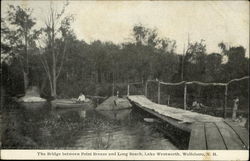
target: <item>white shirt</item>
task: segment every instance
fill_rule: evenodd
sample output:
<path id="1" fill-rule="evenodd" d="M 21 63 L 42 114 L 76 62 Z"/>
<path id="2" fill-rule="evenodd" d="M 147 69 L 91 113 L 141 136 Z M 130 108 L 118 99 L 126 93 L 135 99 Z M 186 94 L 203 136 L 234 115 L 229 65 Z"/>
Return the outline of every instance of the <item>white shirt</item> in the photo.
<path id="1" fill-rule="evenodd" d="M 85 96 L 83 94 L 79 96 L 78 100 L 81 101 L 85 101 Z"/>

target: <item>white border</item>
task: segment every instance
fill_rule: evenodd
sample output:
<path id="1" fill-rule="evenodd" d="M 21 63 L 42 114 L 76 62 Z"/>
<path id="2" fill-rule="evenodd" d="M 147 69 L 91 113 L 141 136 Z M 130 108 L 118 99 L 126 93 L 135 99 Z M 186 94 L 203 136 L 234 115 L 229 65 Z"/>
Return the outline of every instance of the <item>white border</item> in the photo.
<path id="1" fill-rule="evenodd" d="M 229 161 L 236 160 L 249 160 L 249 150 L 1 150 L 1 159 L 14 159 L 25 160 L 32 159 L 47 160 L 47 159 L 56 160 L 54 159 L 61 160 L 231 160 Z M 161 153 L 163 155 L 158 155 Z"/>

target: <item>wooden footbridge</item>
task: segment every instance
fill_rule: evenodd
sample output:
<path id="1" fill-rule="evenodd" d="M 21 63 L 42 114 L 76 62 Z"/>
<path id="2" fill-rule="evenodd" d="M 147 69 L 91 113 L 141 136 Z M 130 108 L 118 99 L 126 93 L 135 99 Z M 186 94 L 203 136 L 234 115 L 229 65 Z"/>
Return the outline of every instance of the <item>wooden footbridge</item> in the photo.
<path id="1" fill-rule="evenodd" d="M 248 139 L 248 133 L 247 129 L 238 125 L 231 121 L 226 120 L 222 118 L 218 117 L 211 116 L 176 108 L 165 105 L 158 104 L 151 101 L 142 95 L 129 95 L 127 96 L 131 103 L 140 108 L 163 120 L 176 127 L 180 129 L 192 133 L 190 134 L 189 147 L 190 150 L 240 150 L 249 149 Z"/>

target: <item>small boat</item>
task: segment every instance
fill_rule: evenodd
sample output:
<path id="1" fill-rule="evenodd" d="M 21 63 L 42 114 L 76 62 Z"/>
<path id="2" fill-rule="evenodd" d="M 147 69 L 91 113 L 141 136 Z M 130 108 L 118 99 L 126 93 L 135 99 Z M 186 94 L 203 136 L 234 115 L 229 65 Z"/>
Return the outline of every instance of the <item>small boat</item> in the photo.
<path id="1" fill-rule="evenodd" d="M 52 101 L 51 102 L 52 107 L 61 108 L 79 108 L 83 107 L 88 106 L 90 102 L 78 102 L 77 99 L 56 99 Z"/>

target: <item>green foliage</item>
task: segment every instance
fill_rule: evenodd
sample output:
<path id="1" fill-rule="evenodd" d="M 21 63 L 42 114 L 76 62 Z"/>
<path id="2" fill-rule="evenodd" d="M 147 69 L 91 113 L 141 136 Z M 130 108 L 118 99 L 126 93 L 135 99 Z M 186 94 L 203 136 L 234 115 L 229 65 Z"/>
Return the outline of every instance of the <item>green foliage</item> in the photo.
<path id="1" fill-rule="evenodd" d="M 204 40 L 199 41 L 201 42 L 197 42 L 189 44 L 186 54 L 184 62 L 184 80 L 192 81 L 195 80 L 206 81 L 205 74 L 205 65 L 206 49 L 206 45 L 204 42 Z"/>
<path id="2" fill-rule="evenodd" d="M 12 54 L 12 56 L 20 57 L 25 57 L 25 53 L 27 57 L 27 54 L 28 46 L 30 46 L 34 45 L 34 43 L 35 35 L 36 31 L 32 29 L 36 23 L 34 18 L 32 16 L 32 10 L 29 8 L 25 8 L 25 9 L 18 6 L 9 5 L 9 9 L 7 13 L 7 17 L 5 18 L 1 18 L 1 45 L 4 44 L 3 48 L 6 54 Z M 20 58 L 23 59 L 25 58 Z"/>
<path id="3" fill-rule="evenodd" d="M 206 81 L 211 82 L 216 82 L 220 81 L 221 72 L 222 68 L 222 56 L 220 54 L 216 53 L 212 53 L 208 55 L 207 55 L 205 59 L 205 73 Z"/>

